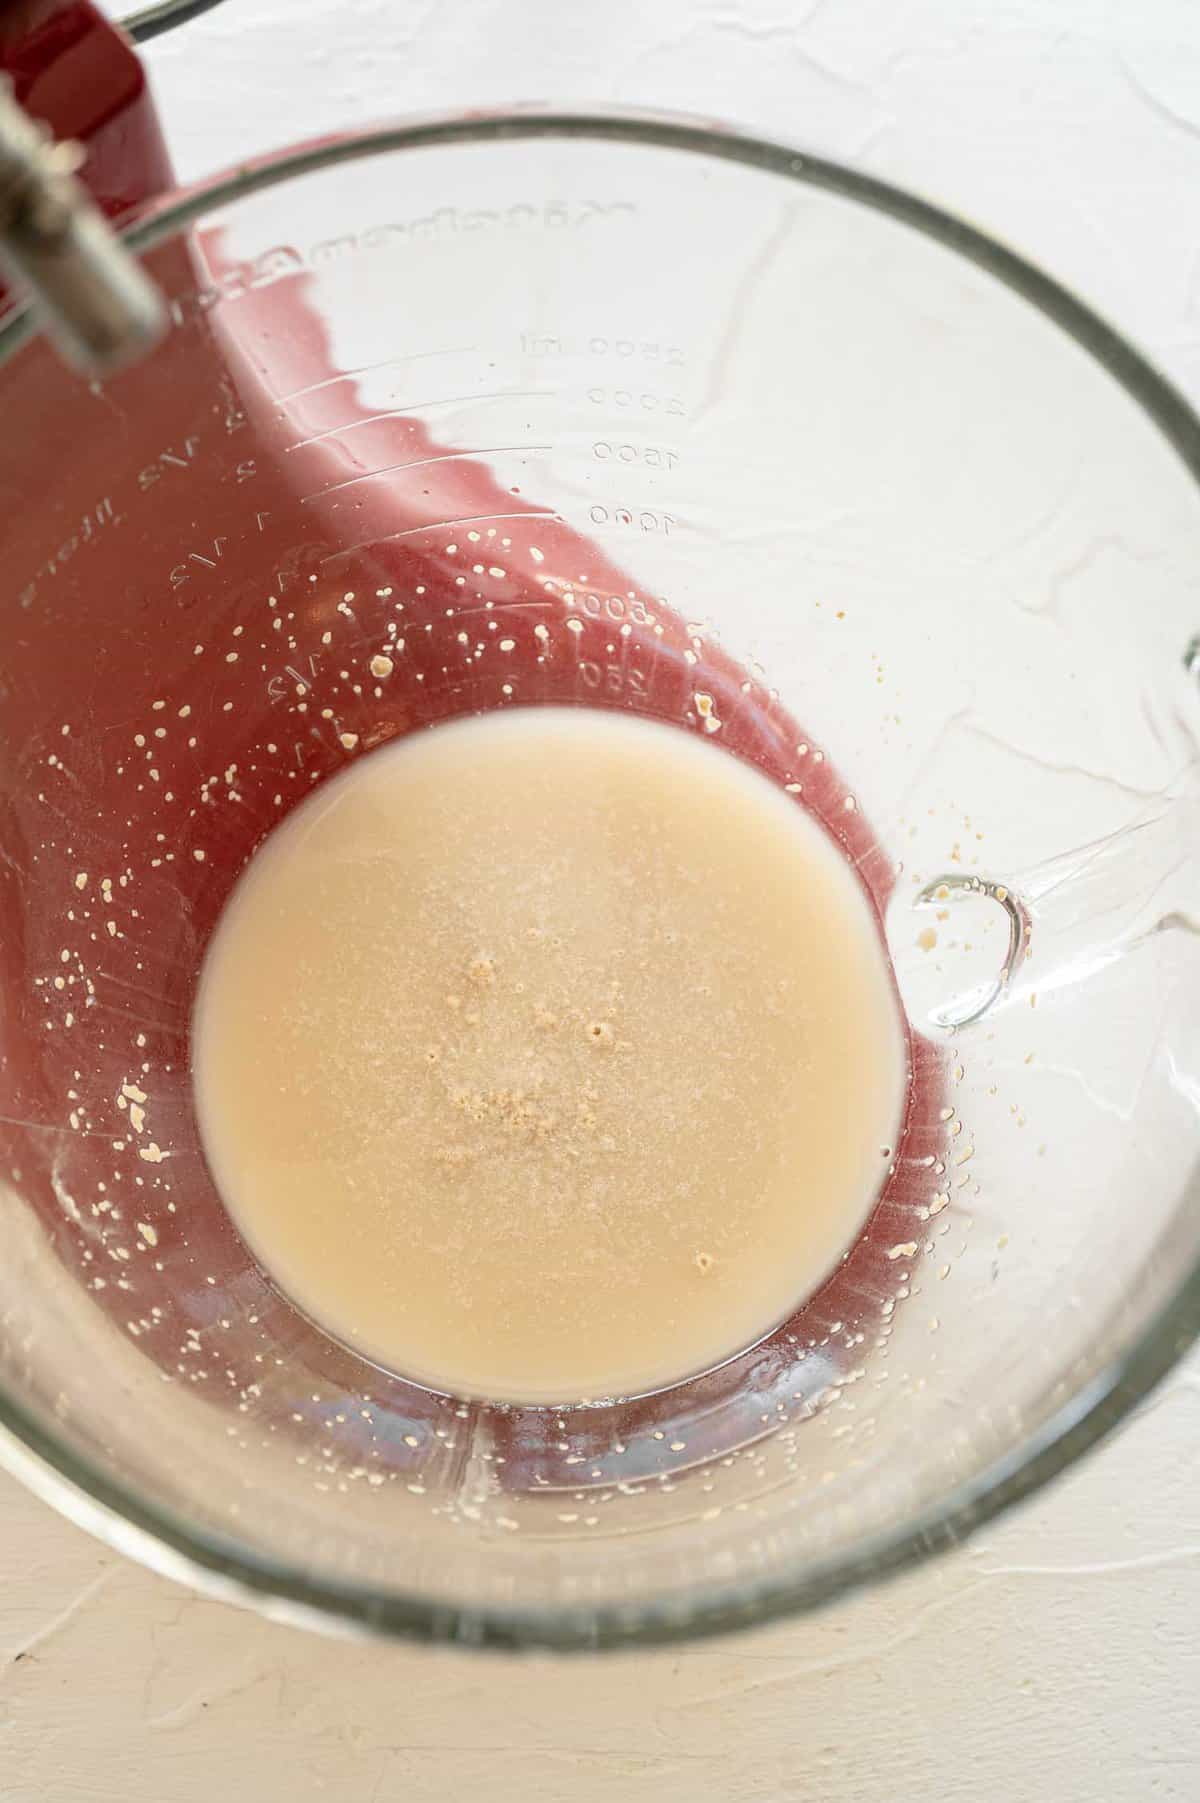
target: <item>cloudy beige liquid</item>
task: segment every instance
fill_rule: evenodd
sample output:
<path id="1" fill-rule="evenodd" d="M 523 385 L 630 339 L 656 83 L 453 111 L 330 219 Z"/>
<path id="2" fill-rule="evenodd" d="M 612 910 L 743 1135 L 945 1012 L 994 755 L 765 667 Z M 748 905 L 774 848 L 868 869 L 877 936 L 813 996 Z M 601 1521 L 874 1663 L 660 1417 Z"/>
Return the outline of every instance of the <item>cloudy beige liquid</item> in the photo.
<path id="1" fill-rule="evenodd" d="M 903 1104 L 905 1046 L 881 943 L 860 884 L 822 829 L 767 779 L 696 735 L 609 712 L 545 706 L 435 728 L 364 758 L 291 814 L 253 859 L 230 899 L 207 956 L 195 1019 L 194 1064 L 199 1119 L 211 1168 L 236 1224 L 281 1288 L 331 1333 L 392 1370 L 453 1392 L 501 1400 L 564 1401 L 645 1391 L 710 1367 L 766 1333 L 827 1276 L 858 1232 L 885 1175 Z"/>

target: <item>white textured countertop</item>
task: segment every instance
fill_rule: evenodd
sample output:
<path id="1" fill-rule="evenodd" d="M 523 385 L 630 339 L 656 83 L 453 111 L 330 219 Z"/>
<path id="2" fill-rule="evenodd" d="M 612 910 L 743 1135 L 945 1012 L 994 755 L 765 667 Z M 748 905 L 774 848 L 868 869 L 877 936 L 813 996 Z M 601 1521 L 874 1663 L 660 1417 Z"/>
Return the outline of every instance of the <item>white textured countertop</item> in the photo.
<path id="1" fill-rule="evenodd" d="M 817 1618 L 680 1653 L 549 1664 L 326 1642 L 202 1599 L 123 1562 L 0 1478 L 0 1799 L 7 1803 L 203 1803 L 231 1794 L 298 1803 L 323 1797 L 367 1803 L 617 1798 L 623 1803 L 909 1802 L 1166 1803 L 1200 1798 L 1200 1358 L 1165 1383 L 1120 1437 L 1055 1488 L 954 1556 Z M 1020 247 L 1091 300 L 1200 401 L 1200 8 L 1191 0 L 1148 0 L 1139 8 L 1076 0 L 613 0 L 602 8 L 474 0 L 231 0 L 215 14 L 150 49 L 171 144 L 184 179 L 293 138 L 388 114 L 531 97 L 636 103 L 718 114 L 859 165 L 949 204 Z"/>
<path id="2" fill-rule="evenodd" d="M 237 1795 L 278 1803 L 459 1803 L 586 1803 L 594 1797 L 637 1803 L 1183 1803 L 1200 1796 L 1200 1368 L 1175 1375 L 1123 1435 L 1053 1491 L 952 1557 L 818 1617 L 681 1652 L 552 1662 L 330 1642 L 197 1597 L 110 1554 L 5 1481 L 0 1489 L 0 1794 L 6 1803 L 199 1803 Z"/>

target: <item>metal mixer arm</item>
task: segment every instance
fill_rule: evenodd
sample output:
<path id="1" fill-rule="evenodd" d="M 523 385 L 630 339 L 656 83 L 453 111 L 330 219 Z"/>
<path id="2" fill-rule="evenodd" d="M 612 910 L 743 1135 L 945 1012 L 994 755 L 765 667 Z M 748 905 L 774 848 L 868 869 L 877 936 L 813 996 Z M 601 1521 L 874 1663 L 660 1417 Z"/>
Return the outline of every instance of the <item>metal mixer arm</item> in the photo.
<path id="1" fill-rule="evenodd" d="M 162 297 L 117 236 L 75 174 L 86 154 L 77 142 L 55 142 L 47 129 L 29 116 L 15 99 L 7 77 L 0 82 L 0 267 L 31 296 L 62 356 L 88 373 L 101 374 L 137 358 L 157 342 L 166 324 Z"/>
<path id="2" fill-rule="evenodd" d="M 114 26 L 87 0 L 0 0 L 0 270 L 31 302 L 63 356 L 90 374 L 102 374 L 145 353 L 162 333 L 165 317 L 159 295 L 106 223 L 170 185 L 170 171 L 142 69 L 132 48 L 209 10 L 218 0 L 156 0 Z"/>

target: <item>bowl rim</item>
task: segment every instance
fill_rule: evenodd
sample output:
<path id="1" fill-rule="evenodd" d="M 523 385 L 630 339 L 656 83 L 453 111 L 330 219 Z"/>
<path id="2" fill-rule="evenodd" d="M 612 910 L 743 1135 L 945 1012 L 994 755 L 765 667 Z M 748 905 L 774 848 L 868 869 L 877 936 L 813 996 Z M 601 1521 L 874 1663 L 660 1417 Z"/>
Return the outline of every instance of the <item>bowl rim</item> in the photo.
<path id="1" fill-rule="evenodd" d="M 164 1575 L 284 1621 L 337 1631 L 488 1648 L 581 1651 L 668 1644 L 735 1630 L 809 1610 L 948 1549 L 1061 1473 L 1120 1423 L 1200 1335 L 1200 1252 L 1149 1322 L 1022 1437 L 905 1521 L 869 1535 L 860 1545 L 781 1578 L 716 1585 L 679 1598 L 654 1595 L 636 1603 L 519 1608 L 470 1605 L 319 1577 L 180 1517 L 105 1473 L 55 1434 L 33 1411 L 0 1385 L 0 1463 L 67 1518 Z M 1062 285 L 1012 249 L 946 210 L 893 185 L 783 142 L 752 136 L 713 119 L 638 109 L 593 110 L 530 105 L 418 117 L 318 139 L 237 166 L 148 204 L 123 234 L 132 250 L 144 252 L 215 207 L 337 164 L 393 151 L 456 144 L 556 138 L 655 146 L 729 162 L 826 191 L 890 217 L 956 252 L 1029 302 L 1104 368 L 1148 416 L 1200 486 L 1200 419 L 1180 392 L 1128 341 Z M 28 309 L 0 324 L 0 368 L 37 330 L 37 321 Z M 1180 1209 L 1200 1209 L 1200 1178 L 1194 1175 L 1181 1198 Z"/>

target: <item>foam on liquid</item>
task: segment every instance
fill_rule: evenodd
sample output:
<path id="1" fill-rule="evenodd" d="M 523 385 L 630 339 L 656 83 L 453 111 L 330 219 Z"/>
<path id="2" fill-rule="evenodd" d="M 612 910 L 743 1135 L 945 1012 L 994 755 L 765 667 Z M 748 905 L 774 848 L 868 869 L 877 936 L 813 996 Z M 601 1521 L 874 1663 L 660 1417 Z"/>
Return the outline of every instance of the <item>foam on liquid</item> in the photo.
<path id="1" fill-rule="evenodd" d="M 768 1332 L 824 1280 L 860 1229 L 886 1174 L 904 1103 L 905 1043 L 882 943 L 863 888 L 825 830 L 761 774 L 697 735 L 622 713 L 541 706 L 433 728 L 361 759 L 294 811 L 260 848 L 233 891 L 207 954 L 195 1013 L 193 1055 L 198 1116 L 210 1167 L 239 1230 L 284 1291 L 330 1333 L 395 1372 L 462 1395 L 522 1402 L 579 1400 L 648 1391 L 712 1366 Z"/>

